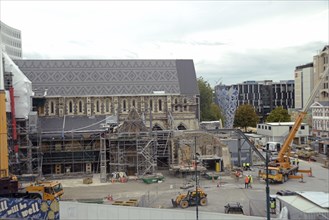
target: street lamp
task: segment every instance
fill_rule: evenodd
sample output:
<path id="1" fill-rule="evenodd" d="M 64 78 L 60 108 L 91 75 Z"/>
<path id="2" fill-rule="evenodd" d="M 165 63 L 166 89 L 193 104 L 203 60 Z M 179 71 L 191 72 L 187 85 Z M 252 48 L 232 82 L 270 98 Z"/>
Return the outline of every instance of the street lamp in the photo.
<path id="1" fill-rule="evenodd" d="M 194 140 L 195 150 L 194 154 L 195 164 L 194 162 L 195 166 L 195 173 L 196 189 L 196 220 L 198 220 L 198 207 L 199 199 L 198 186 L 198 182 L 197 167 L 197 159 L 198 161 L 196 150 L 197 149 L 196 146 L 196 137 L 193 138 L 195 138 Z"/>
<path id="2" fill-rule="evenodd" d="M 267 143 L 266 148 L 266 159 L 265 163 L 266 167 L 266 204 L 267 216 L 267 220 L 270 220 L 270 203 L 269 188 L 268 171 L 269 160 L 269 156 L 268 154 L 269 150 L 269 146 Z"/>

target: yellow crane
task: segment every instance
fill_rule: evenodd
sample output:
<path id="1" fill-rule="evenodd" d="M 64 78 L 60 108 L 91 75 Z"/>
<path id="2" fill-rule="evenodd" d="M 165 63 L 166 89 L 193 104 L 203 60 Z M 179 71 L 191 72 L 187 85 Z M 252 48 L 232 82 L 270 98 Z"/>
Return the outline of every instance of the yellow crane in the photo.
<path id="1" fill-rule="evenodd" d="M 294 123 L 278 154 L 278 157 L 273 161 L 269 163 L 268 172 L 268 179 L 273 182 L 282 182 L 280 183 L 286 182 L 289 178 L 294 179 L 302 179 L 304 175 L 296 175 L 297 172 L 302 173 L 312 173 L 312 170 L 302 170 L 296 165 L 291 165 L 290 160 L 290 155 L 291 149 L 290 145 L 295 137 L 296 134 L 307 112 L 319 90 L 321 86 L 325 80 L 328 75 L 329 68 L 327 68 L 325 72 L 321 75 L 320 79 L 313 89 L 311 94 L 308 100 L 305 104 L 303 108 L 299 113 Z M 260 170 L 259 175 L 262 179 L 266 180 L 266 170 Z"/>
<path id="2" fill-rule="evenodd" d="M 0 67 L 0 178 L 7 177 L 9 176 L 8 163 L 8 152 L 7 133 L 6 110 L 6 97 L 4 85 L 4 77 L 2 53 L 0 50 L 0 62 L 1 60 Z"/>

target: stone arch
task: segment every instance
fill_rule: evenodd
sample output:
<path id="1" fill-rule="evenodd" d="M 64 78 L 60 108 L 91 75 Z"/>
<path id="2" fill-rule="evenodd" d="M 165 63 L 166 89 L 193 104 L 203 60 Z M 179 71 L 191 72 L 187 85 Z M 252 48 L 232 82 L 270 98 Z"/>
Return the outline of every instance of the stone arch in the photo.
<path id="1" fill-rule="evenodd" d="M 177 127 L 178 130 L 187 130 L 187 127 L 182 123 L 180 123 Z"/>
<path id="2" fill-rule="evenodd" d="M 152 128 L 153 131 L 159 130 L 163 130 L 162 126 L 160 126 L 157 122 Z"/>

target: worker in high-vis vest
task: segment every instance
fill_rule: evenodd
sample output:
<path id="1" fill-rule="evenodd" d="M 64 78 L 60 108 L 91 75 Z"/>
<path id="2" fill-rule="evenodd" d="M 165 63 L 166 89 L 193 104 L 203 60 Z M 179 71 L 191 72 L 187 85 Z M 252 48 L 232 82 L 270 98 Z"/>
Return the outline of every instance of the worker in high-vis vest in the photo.
<path id="1" fill-rule="evenodd" d="M 250 164 L 248 163 L 246 163 L 246 169 L 249 170 L 250 170 Z"/>
<path id="2" fill-rule="evenodd" d="M 245 189 L 249 188 L 248 187 L 249 182 L 249 178 L 246 174 L 245 179 Z"/>
<path id="3" fill-rule="evenodd" d="M 270 205 L 271 213 L 274 214 L 276 213 L 276 204 L 275 199 L 271 199 L 270 201 Z"/>

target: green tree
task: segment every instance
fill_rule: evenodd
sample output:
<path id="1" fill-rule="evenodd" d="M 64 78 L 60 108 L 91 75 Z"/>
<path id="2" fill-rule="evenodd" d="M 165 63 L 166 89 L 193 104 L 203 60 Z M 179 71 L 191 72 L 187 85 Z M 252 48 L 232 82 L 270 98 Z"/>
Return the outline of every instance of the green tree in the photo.
<path id="1" fill-rule="evenodd" d="M 247 127 L 256 127 L 257 124 L 259 120 L 259 118 L 253 106 L 248 104 L 244 104 L 246 105 L 240 105 L 237 109 L 235 114 L 234 123 L 234 127 L 241 127 L 245 129 L 246 131 Z"/>
<path id="2" fill-rule="evenodd" d="M 223 118 L 219 106 L 214 103 L 214 92 L 209 83 L 206 81 L 201 77 L 199 77 L 198 80 L 198 85 L 200 93 L 200 111 L 201 121 L 216 121 L 221 119 L 223 123 Z"/>
<path id="3" fill-rule="evenodd" d="M 266 119 L 266 122 L 289 122 L 291 121 L 291 117 L 288 113 L 288 111 L 281 106 L 279 106 L 272 110 L 269 115 Z"/>
<path id="4" fill-rule="evenodd" d="M 218 105 L 214 103 L 211 103 L 210 110 L 211 114 L 209 116 L 209 120 L 212 121 L 219 121 L 217 120 L 221 119 L 223 123 L 223 118 L 221 112 L 221 111 Z"/>

